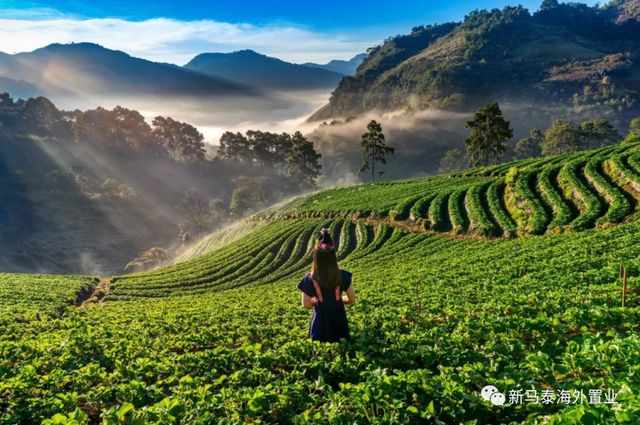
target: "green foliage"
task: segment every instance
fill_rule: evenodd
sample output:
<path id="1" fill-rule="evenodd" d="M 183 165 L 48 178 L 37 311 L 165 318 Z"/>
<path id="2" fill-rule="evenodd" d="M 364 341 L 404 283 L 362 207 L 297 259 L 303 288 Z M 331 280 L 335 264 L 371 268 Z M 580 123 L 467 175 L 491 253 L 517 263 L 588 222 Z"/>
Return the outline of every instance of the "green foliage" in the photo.
<path id="1" fill-rule="evenodd" d="M 410 216 L 413 206 L 421 199 L 423 195 L 417 195 L 406 199 L 401 202 L 390 211 L 389 216 L 393 221 L 402 221 L 407 220 Z"/>
<path id="2" fill-rule="evenodd" d="M 386 164 L 385 156 L 394 153 L 395 149 L 391 146 L 387 146 L 385 140 L 381 125 L 374 120 L 372 120 L 367 126 L 368 131 L 361 136 L 361 141 L 360 145 L 362 149 L 363 163 L 358 170 L 358 175 L 362 175 L 366 170 L 371 169 L 372 175 L 372 181 L 375 181 L 375 165 L 376 161 Z"/>
<path id="3" fill-rule="evenodd" d="M 267 201 L 263 186 L 255 180 L 250 179 L 250 180 L 245 181 L 233 191 L 230 207 L 231 214 L 235 217 L 242 217 L 251 212 L 260 210 L 265 206 Z"/>
<path id="4" fill-rule="evenodd" d="M 490 185 L 487 191 L 487 202 L 491 212 L 502 229 L 505 237 L 508 238 L 515 236 L 517 233 L 517 227 L 515 223 L 504 205 L 502 195 L 504 191 L 505 182 L 497 181 Z"/>
<path id="5" fill-rule="evenodd" d="M 315 150 L 313 144 L 298 131 L 292 135 L 285 133 L 280 134 L 250 130 L 244 136 L 240 133 L 225 132 L 220 139 L 220 145 L 216 157 L 230 164 L 241 164 L 245 166 L 257 166 L 263 171 L 269 169 L 273 170 L 278 174 L 285 176 L 289 181 L 291 187 L 297 190 L 314 188 L 316 179 L 321 175 L 321 166 L 318 162 L 321 157 Z"/>
<path id="6" fill-rule="evenodd" d="M 556 188 L 555 182 L 561 166 L 547 167 L 540 172 L 538 180 L 540 189 L 543 195 L 542 201 L 548 205 L 548 209 L 553 210 L 553 217 L 548 226 L 548 230 L 561 229 L 570 223 L 573 217 L 571 210 L 567 203 L 562 197 L 561 193 Z"/>
<path id="7" fill-rule="evenodd" d="M 69 306 L 76 304 L 78 294 L 89 295 L 96 285 L 96 279 L 89 277 L 53 275 L 28 275 L 0 273 L 0 333 L 9 336 L 17 323 L 27 323 L 33 321 L 45 321 L 54 319 L 66 312 Z"/>
<path id="8" fill-rule="evenodd" d="M 535 128 L 530 131 L 530 136 L 521 140 L 517 142 L 515 149 L 516 157 L 518 159 L 523 159 L 534 158 L 542 156 L 542 146 L 544 142 L 544 133 L 538 129 Z"/>
<path id="9" fill-rule="evenodd" d="M 569 123 L 562 120 L 555 120 L 550 127 L 545 133 L 545 139 L 542 145 L 542 155 L 556 155 L 566 153 L 571 153 L 576 152 L 585 148 L 580 137 L 579 130 Z"/>
<path id="10" fill-rule="evenodd" d="M 355 76 L 344 78 L 333 93 L 329 103 L 310 118 L 315 122 L 349 115 L 362 114 L 370 110 L 437 109 L 448 107 L 449 99 L 456 98 L 451 107 L 464 111 L 476 107 L 489 99 L 504 99 L 517 104 L 531 104 L 558 118 L 578 115 L 584 120 L 611 114 L 628 121 L 625 111 L 638 109 L 639 104 L 631 58 L 639 53 L 636 43 L 640 38 L 640 23 L 636 7 L 603 7 L 574 3 L 558 4 L 556 0 L 544 2 L 541 10 L 532 15 L 522 6 L 501 9 L 470 11 L 462 23 L 414 27 L 410 34 L 388 37 L 383 44 L 368 50 L 368 55 Z M 511 118 L 517 122 L 530 117 L 528 110 Z M 576 93 L 576 87 L 590 87 L 586 93 Z"/>
<path id="11" fill-rule="evenodd" d="M 486 192 L 491 182 L 489 183 L 484 183 L 473 186 L 468 190 L 465 202 L 469 213 L 469 219 L 470 223 L 469 228 L 469 233 L 478 235 L 479 236 L 496 236 L 500 233 L 499 230 L 490 218 L 488 213 L 483 204 L 483 200 L 486 196 Z"/>
<path id="12" fill-rule="evenodd" d="M 465 123 L 465 127 L 471 129 L 471 134 L 465 140 L 466 149 L 470 167 L 483 166 L 487 166 L 493 163 L 498 163 L 505 150 L 505 143 L 513 137 L 513 129 L 510 128 L 510 123 L 504 119 L 504 118 L 497 102 L 492 102 L 479 109 L 471 120 Z"/>
<path id="13" fill-rule="evenodd" d="M 448 199 L 448 210 L 452 226 L 452 232 L 455 234 L 460 234 L 466 232 L 469 224 L 463 204 L 467 190 L 460 189 L 453 192 Z"/>
<path id="14" fill-rule="evenodd" d="M 524 423 L 537 421 L 612 424 L 630 420 L 640 409 L 635 359 L 640 356 L 638 298 L 629 290 L 626 308 L 621 308 L 619 265 L 621 261 L 629 271 L 628 287 L 635 290 L 640 272 L 640 223 L 631 221 L 612 227 L 520 238 L 479 240 L 427 233 L 408 233 L 382 220 L 375 228 L 352 216 L 387 209 L 424 215 L 427 205 L 436 230 L 464 229 L 468 218 L 469 232 L 484 237 L 495 219 L 507 236 L 516 232 L 513 218 L 504 207 L 506 178 L 439 176 L 431 178 L 332 189 L 279 205 L 264 213 L 271 217 L 233 241 L 202 256 L 164 268 L 114 278 L 103 301 L 90 308 L 70 306 L 94 291 L 97 280 L 85 277 L 0 274 L 0 423 L 86 424 L 213 423 L 285 423 Z M 528 216 L 526 234 L 561 225 L 562 203 L 552 180 L 560 167 L 562 189 L 580 194 L 586 203 L 569 230 L 578 230 L 577 219 L 590 214 L 591 226 L 605 214 L 617 221 L 622 210 L 614 193 L 634 181 L 619 177 L 640 167 L 640 154 L 617 147 L 510 165 L 508 193 Z M 353 340 L 331 345 L 307 340 L 310 312 L 300 307 L 300 294 L 293 289 L 310 267 L 315 237 L 322 227 L 330 227 L 337 243 L 341 267 L 353 272 L 358 302 L 346 308 Z M 489 383 L 504 391 L 549 388 L 615 389 L 620 405 L 536 405 L 497 407 L 482 399 L 479 390 Z M 587 193 L 612 201 L 608 211 L 603 208 L 594 216 L 588 207 Z M 556 213 L 548 226 L 540 225 L 546 200 Z M 326 215 L 320 219 L 300 218 L 302 214 Z M 480 176 L 496 171 L 477 169 Z"/>
<path id="15" fill-rule="evenodd" d="M 442 191 L 434 199 L 429 209 L 429 220 L 431 224 L 431 229 L 438 231 L 443 231 L 447 230 L 448 223 L 449 221 L 447 211 L 448 206 L 449 202 L 450 193 Z"/>
<path id="16" fill-rule="evenodd" d="M 358 302 L 346 308 L 354 341 L 335 344 L 314 343 L 306 338 L 311 312 L 300 307 L 300 293 L 293 289 L 310 265 L 303 262 L 267 285 L 252 278 L 272 255 L 269 240 L 306 232 L 310 240 L 315 229 L 330 224 L 317 219 L 271 223 L 217 252 L 184 264 L 116 280 L 116 292 L 129 288 L 130 298 L 113 298 L 93 308 L 70 312 L 61 321 L 20 323 L 0 336 L 0 384 L 3 390 L 2 423 L 30 422 L 119 424 L 217 422 L 222 418 L 235 418 L 230 421 L 274 423 L 413 423 L 428 418 L 446 423 L 528 423 L 543 416 L 559 422 L 594 416 L 600 424 L 617 424 L 640 409 L 634 359 L 640 355 L 634 324 L 640 319 L 631 294 L 626 309 L 620 309 L 619 265 L 622 260 L 630 273 L 630 285 L 637 284 L 640 232 L 638 223 L 574 233 L 509 240 L 476 241 L 425 234 L 408 234 L 379 227 L 368 254 L 343 260 L 340 266 L 353 272 Z M 553 385 L 588 389 L 611 388 L 618 394 L 616 408 L 585 403 L 576 415 L 576 406 L 559 403 L 543 407 L 526 402 L 520 408 L 498 408 L 483 400 L 479 390 L 489 383 L 503 390 L 542 390 Z M 148 298 L 154 291 L 143 284 L 180 283 L 180 277 L 207 265 L 220 268 L 258 242 L 260 246 L 254 266 L 228 281 L 235 289 L 188 294 L 179 290 L 164 298 Z"/>
<path id="17" fill-rule="evenodd" d="M 593 226 L 603 210 L 603 206 L 600 200 L 579 177 L 579 172 L 584 166 L 586 161 L 579 158 L 566 164 L 561 170 L 559 176 L 559 182 L 567 198 L 572 199 L 577 202 L 581 213 L 570 225 L 573 230 L 582 230 Z"/>
<path id="18" fill-rule="evenodd" d="M 505 181 L 506 183 L 511 185 L 515 184 L 515 183 L 519 177 L 520 172 L 519 171 L 517 167 L 510 167 L 505 177 Z"/>
<path id="19" fill-rule="evenodd" d="M 516 203 L 523 201 L 526 206 L 524 208 L 524 214 L 518 222 L 520 230 L 530 234 L 541 234 L 545 232 L 547 224 L 550 220 L 539 199 L 531 189 L 531 185 L 535 175 L 532 173 L 520 173 L 515 183 Z"/>
<path id="20" fill-rule="evenodd" d="M 313 143 L 308 141 L 300 132 L 296 132 L 292 137 L 291 141 L 292 147 L 286 151 L 287 176 L 290 181 L 303 188 L 312 188 L 316 187 L 315 180 L 321 175 L 320 171 L 322 167 L 318 162 L 321 157 L 313 148 Z"/>
<path id="21" fill-rule="evenodd" d="M 451 173 L 460 171 L 465 168 L 465 159 L 463 154 L 459 149 L 455 148 L 446 152 L 439 165 L 439 173 Z"/>
<path id="22" fill-rule="evenodd" d="M 595 149 L 618 144 L 622 141 L 622 137 L 618 131 L 606 120 L 602 119 L 598 119 L 590 122 L 583 122 L 580 126 L 580 136 L 582 140 L 581 144 L 587 149 Z"/>
<path id="23" fill-rule="evenodd" d="M 187 123 L 176 121 L 169 117 L 166 118 L 159 116 L 153 119 L 154 128 L 150 135 L 153 144 L 156 149 L 165 152 L 172 158 L 192 162 L 199 162 L 203 161 L 205 156 L 204 143 L 204 136 L 194 127 Z"/>
<path id="24" fill-rule="evenodd" d="M 586 163 L 584 171 L 585 175 L 594 188 L 610 203 L 610 206 L 605 214 L 595 222 L 599 224 L 614 223 L 619 223 L 631 213 L 631 205 L 624 195 L 621 190 L 611 184 L 603 175 L 599 170 L 604 158 L 595 158 Z"/>

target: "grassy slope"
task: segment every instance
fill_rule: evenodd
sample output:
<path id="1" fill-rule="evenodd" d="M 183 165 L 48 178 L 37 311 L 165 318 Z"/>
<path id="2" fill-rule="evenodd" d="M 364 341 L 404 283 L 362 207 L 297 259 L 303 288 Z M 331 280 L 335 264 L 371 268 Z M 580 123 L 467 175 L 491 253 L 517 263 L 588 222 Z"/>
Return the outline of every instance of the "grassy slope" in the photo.
<path id="1" fill-rule="evenodd" d="M 95 422 L 117 423 L 117 406 L 132 403 L 126 417 L 139 417 L 153 423 L 173 423 L 198 418 L 199 423 L 238 423 L 255 419 L 268 423 L 354 423 L 426 422 L 463 423 L 620 423 L 639 414 L 637 365 L 640 358 L 638 295 L 629 295 L 626 309 L 621 309 L 619 265 L 622 261 L 630 272 L 629 288 L 637 288 L 640 271 L 640 224 L 634 222 L 618 226 L 558 234 L 481 241 L 390 229 L 386 224 L 353 232 L 359 246 L 352 246 L 341 266 L 354 273 L 358 304 L 348 307 L 353 344 L 313 345 L 305 339 L 310 313 L 299 307 L 299 294 L 294 288 L 308 266 L 313 233 L 321 226 L 332 225 L 337 236 L 348 217 L 280 220 L 258 227 L 234 242 L 194 260 L 151 272 L 125 276 L 116 280 L 102 305 L 68 312 L 62 320 L 23 323 L 0 338 L 0 423 L 30 422 L 80 409 Z M 500 177 L 449 177 L 360 186 L 319 193 L 288 203 L 270 211 L 270 219 L 316 210 L 343 211 L 340 198 L 352 201 L 351 209 L 387 208 L 423 186 L 454 191 L 482 181 L 499 181 Z M 482 400 L 478 391 L 489 383 L 506 393 L 519 389 L 615 389 L 620 405 L 537 405 L 496 407 Z M 592 156 L 594 152 L 519 164 L 521 169 L 537 170 L 536 164 L 573 161 Z M 621 167 L 634 171 L 634 146 L 624 148 Z M 503 175 L 507 166 L 468 173 Z M 599 152 L 603 158 L 619 158 L 616 148 Z"/>

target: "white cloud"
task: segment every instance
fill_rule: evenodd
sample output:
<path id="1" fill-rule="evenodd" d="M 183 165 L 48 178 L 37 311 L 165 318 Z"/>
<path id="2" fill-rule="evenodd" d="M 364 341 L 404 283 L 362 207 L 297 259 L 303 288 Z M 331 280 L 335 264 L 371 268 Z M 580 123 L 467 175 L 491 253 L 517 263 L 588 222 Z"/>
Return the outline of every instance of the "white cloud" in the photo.
<path id="1" fill-rule="evenodd" d="M 172 63 L 183 65 L 196 55 L 205 52 L 228 52 L 244 49 L 250 49 L 288 61 L 300 63 L 310 61 L 323 63 L 333 59 L 348 59 L 374 45 L 379 41 L 353 39 L 344 35 L 320 33 L 289 25 L 278 25 L 258 26 L 250 24 L 233 24 L 209 20 L 187 21 L 160 18 L 143 21 L 130 21 L 119 19 L 80 19 L 54 15 L 49 9 L 39 19 L 3 14 L 4 19 L 0 19 L 0 51 L 11 53 L 30 51 L 52 43 L 93 42 L 108 48 L 123 51 L 131 55 L 155 61 Z"/>

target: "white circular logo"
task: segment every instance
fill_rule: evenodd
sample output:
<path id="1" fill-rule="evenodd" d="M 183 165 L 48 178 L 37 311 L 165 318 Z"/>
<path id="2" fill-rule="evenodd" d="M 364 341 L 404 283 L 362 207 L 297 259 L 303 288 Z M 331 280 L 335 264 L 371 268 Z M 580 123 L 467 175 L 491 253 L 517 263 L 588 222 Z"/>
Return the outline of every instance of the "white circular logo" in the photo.
<path id="1" fill-rule="evenodd" d="M 494 393 L 491 397 L 490 400 L 494 405 L 498 406 L 502 406 L 505 402 L 505 395 L 501 393 L 497 392 L 498 393 Z"/>
<path id="2" fill-rule="evenodd" d="M 486 385 L 481 391 L 481 395 L 485 401 L 489 401 L 493 404 L 497 406 L 501 406 L 505 403 L 506 399 L 505 395 L 499 392 L 499 391 L 496 387 L 491 385 Z"/>
<path id="3" fill-rule="evenodd" d="M 491 397 L 494 393 L 499 393 L 498 389 L 494 386 L 490 385 L 486 385 L 481 391 L 481 395 L 485 401 L 489 401 Z"/>

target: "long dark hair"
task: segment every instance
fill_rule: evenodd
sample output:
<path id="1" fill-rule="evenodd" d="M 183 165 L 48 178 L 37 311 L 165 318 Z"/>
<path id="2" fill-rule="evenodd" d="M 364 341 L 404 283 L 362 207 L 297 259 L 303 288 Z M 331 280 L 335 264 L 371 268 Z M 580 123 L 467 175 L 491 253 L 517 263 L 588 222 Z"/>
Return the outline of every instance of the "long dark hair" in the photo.
<path id="1" fill-rule="evenodd" d="M 342 284 L 342 275 L 337 262 L 336 253 L 334 249 L 327 251 L 321 251 L 317 249 L 314 249 L 313 258 L 313 263 L 311 271 L 313 279 L 319 284 L 322 289 L 334 289 Z"/>

